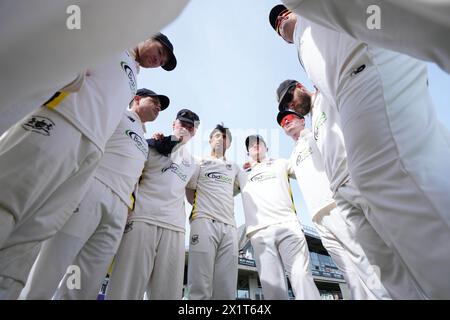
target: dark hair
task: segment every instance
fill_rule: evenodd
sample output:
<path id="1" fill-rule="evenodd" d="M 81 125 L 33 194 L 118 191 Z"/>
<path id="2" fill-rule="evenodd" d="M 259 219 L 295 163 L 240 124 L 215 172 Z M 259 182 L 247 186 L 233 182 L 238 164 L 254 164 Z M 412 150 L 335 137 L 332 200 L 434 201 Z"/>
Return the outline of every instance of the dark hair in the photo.
<path id="1" fill-rule="evenodd" d="M 219 123 L 221 124 L 217 124 L 215 128 L 214 128 L 210 134 L 209 138 L 211 139 L 215 133 L 217 131 L 223 134 L 226 134 L 227 141 L 231 143 L 232 139 L 232 136 L 230 131 L 229 128 L 225 127 L 223 123 Z"/>

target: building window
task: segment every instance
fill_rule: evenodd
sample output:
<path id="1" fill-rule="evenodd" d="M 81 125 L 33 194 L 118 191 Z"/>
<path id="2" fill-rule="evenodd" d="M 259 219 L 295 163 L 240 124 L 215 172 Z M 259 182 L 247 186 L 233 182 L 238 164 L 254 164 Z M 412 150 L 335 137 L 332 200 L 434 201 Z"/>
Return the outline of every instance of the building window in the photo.
<path id="1" fill-rule="evenodd" d="M 249 292 L 249 290 L 245 290 L 239 289 L 237 291 L 237 299 L 242 299 L 242 300 L 246 299 L 250 299 Z"/>
<path id="2" fill-rule="evenodd" d="M 264 300 L 264 296 L 262 292 L 262 288 L 260 287 L 258 287 L 255 291 L 255 300 Z"/>

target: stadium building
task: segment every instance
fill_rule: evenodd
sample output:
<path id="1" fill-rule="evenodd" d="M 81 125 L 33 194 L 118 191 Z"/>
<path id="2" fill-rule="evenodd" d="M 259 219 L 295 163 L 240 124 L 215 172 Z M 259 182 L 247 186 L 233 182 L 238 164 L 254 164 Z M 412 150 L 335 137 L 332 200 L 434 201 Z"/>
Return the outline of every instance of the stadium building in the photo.
<path id="1" fill-rule="evenodd" d="M 342 273 L 331 258 L 321 242 L 319 235 L 315 229 L 307 226 L 303 226 L 303 230 L 307 241 L 310 253 L 311 270 L 316 284 L 323 300 L 328 300 L 349 299 L 350 295 Z M 239 255 L 237 288 L 236 293 L 236 299 L 241 299 L 262 300 L 264 299 L 253 254 L 253 249 L 249 240 L 245 235 L 245 227 L 243 224 L 238 230 L 238 234 L 240 235 L 239 244 L 240 251 Z M 186 250 L 184 285 L 185 289 L 187 285 L 187 268 L 189 256 L 188 250 Z M 290 298 L 294 300 L 294 296 L 288 280 Z"/>

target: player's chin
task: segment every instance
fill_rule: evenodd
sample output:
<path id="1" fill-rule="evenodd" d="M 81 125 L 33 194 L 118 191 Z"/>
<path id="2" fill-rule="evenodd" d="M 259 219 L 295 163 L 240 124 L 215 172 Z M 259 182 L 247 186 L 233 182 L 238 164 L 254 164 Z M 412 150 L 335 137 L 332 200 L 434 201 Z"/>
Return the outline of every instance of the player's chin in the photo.
<path id="1" fill-rule="evenodd" d="M 160 67 L 160 65 L 155 63 L 146 61 L 142 61 L 141 63 L 140 61 L 140 66 L 143 68 L 155 68 Z"/>

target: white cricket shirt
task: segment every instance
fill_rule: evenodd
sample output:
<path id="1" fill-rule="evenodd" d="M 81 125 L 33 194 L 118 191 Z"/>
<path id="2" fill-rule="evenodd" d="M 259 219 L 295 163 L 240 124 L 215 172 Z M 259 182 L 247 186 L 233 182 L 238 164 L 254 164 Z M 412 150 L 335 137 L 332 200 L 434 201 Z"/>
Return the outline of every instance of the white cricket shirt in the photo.
<path id="1" fill-rule="evenodd" d="M 257 163 L 249 169 L 242 171 L 239 175 L 239 180 L 244 210 L 247 235 L 270 225 L 276 224 L 289 221 L 298 221 L 292 197 L 291 186 L 290 188 L 288 173 L 289 162 L 284 159 L 265 159 L 261 163 Z"/>
<path id="2" fill-rule="evenodd" d="M 104 155 L 94 176 L 109 187 L 132 209 L 133 202 L 131 195 L 134 190 L 140 176 L 141 176 L 148 153 L 148 144 L 144 137 L 144 132 L 143 125 L 138 115 L 134 112 L 130 110 L 126 110 L 122 117 L 119 124 L 111 138 L 107 142 Z"/>
<path id="3" fill-rule="evenodd" d="M 195 189 L 194 201 L 190 218 L 191 221 L 197 218 L 207 218 L 231 225 L 236 227 L 234 213 L 234 192 L 237 181 L 237 177 L 240 171 L 239 167 L 234 163 L 221 158 L 205 157 L 197 162 L 197 168 L 195 174 L 189 183 L 188 188 Z"/>
<path id="4" fill-rule="evenodd" d="M 134 212 L 130 219 L 136 221 L 142 221 L 176 231 L 185 232 L 185 223 L 186 219 L 185 204 L 185 188 L 195 171 L 195 161 L 183 145 L 167 157 L 158 153 L 154 148 L 150 148 L 136 196 L 136 204 Z"/>
<path id="5" fill-rule="evenodd" d="M 367 45 L 351 37 L 323 27 L 312 22 L 297 15 L 297 21 L 293 36 L 295 45 L 297 49 L 299 58 L 309 78 L 330 101 L 335 101 L 340 86 L 343 85 L 342 80 L 350 77 L 351 73 L 359 66 L 360 56 L 366 52 Z"/>
<path id="6" fill-rule="evenodd" d="M 117 127 L 124 112 L 135 94 L 137 86 L 136 79 L 137 72 L 136 63 L 128 51 L 117 54 L 95 67 L 88 69 L 84 82 L 78 92 L 70 93 L 59 101 L 59 97 L 51 101 L 48 105 L 67 119 L 103 151 L 107 141 L 111 136 Z"/>
<path id="7" fill-rule="evenodd" d="M 330 188 L 330 184 L 324 168 L 324 162 L 315 141 L 311 131 L 305 128 L 296 142 L 295 147 L 290 158 L 290 168 L 295 174 L 297 183 L 305 201 L 306 206 L 313 221 L 318 218 L 321 214 L 327 214 L 335 205 Z"/>
<path id="8" fill-rule="evenodd" d="M 369 44 L 408 55 L 423 60 L 436 62 L 444 70 L 450 73 L 450 43 L 447 38 L 450 31 L 450 1 L 410 0 L 385 0 L 381 1 L 359 0 L 332 1 L 328 0 L 281 0 L 289 8 L 310 20 L 330 29 L 347 34 Z"/>
<path id="9" fill-rule="evenodd" d="M 329 102 L 319 91 L 315 96 L 312 108 L 312 124 L 313 136 L 319 150 L 324 163 L 325 170 L 329 181 L 331 190 L 334 194 L 340 186 L 349 180 L 349 173 L 347 165 L 347 157 L 343 134 L 340 128 L 340 118 L 336 107 Z"/>

